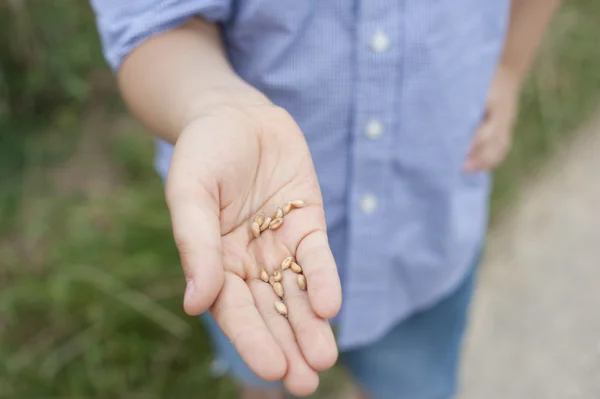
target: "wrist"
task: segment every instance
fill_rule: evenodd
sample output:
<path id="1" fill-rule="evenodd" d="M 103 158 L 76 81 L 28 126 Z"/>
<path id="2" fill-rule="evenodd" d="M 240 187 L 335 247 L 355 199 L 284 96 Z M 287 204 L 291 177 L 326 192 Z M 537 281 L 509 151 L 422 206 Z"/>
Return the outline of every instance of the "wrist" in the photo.
<path id="1" fill-rule="evenodd" d="M 495 80 L 501 84 L 503 91 L 511 94 L 516 97 L 518 97 L 526 77 L 526 73 L 522 72 L 522 70 L 513 66 L 506 64 L 508 63 L 501 62 L 498 67 L 496 73 Z"/>
<path id="2" fill-rule="evenodd" d="M 260 130 L 261 120 L 262 116 L 269 115 L 275 110 L 280 108 L 268 100 L 268 98 L 258 91 L 252 92 L 227 92 L 219 89 L 219 93 L 209 94 L 205 95 L 211 101 L 204 101 L 200 100 L 190 105 L 185 118 L 178 133 L 173 142 L 174 145 L 185 132 L 190 132 L 194 135 L 203 130 L 199 130 L 194 127 L 205 124 L 207 120 L 212 120 L 220 124 L 224 122 L 228 123 L 233 122 L 241 129 L 251 128 L 249 129 Z"/>
<path id="3" fill-rule="evenodd" d="M 238 86 L 226 86 L 214 87 L 202 90 L 200 94 L 193 96 L 193 100 L 188 102 L 188 106 L 182 111 L 179 117 L 179 127 L 173 141 L 173 145 L 176 142 L 180 134 L 199 119 L 210 117 L 240 118 L 244 113 L 247 118 L 247 110 L 256 107 L 274 107 L 273 103 L 263 94 L 249 85 L 243 83 Z"/>
<path id="4" fill-rule="evenodd" d="M 274 106 L 270 100 L 263 94 L 254 88 L 243 83 L 240 87 L 217 87 L 205 90 L 195 100 L 191 101 L 182 114 L 181 131 L 197 119 L 207 115 L 227 113 L 238 114 L 246 109 L 250 108 L 266 106 L 270 107 Z"/>

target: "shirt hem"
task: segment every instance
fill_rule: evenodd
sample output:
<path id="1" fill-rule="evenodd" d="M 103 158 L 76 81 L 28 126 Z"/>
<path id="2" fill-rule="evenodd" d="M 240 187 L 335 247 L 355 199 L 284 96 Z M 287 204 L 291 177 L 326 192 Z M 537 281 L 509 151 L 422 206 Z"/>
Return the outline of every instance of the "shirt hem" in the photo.
<path id="1" fill-rule="evenodd" d="M 382 328 L 380 332 L 371 336 L 366 339 L 350 340 L 343 339 L 343 331 L 340 335 L 338 344 L 340 351 L 344 352 L 361 348 L 369 345 L 381 339 L 393 329 L 397 325 L 405 321 L 410 317 L 415 314 L 428 309 L 439 303 L 454 293 L 458 288 L 476 268 L 479 262 L 479 260 L 481 250 L 479 246 L 474 259 L 469 267 L 459 269 L 448 278 L 444 282 L 439 290 L 434 290 L 435 294 L 424 297 L 421 301 L 416 302 L 415 305 L 408 310 L 400 313 L 393 317 L 389 323 Z"/>

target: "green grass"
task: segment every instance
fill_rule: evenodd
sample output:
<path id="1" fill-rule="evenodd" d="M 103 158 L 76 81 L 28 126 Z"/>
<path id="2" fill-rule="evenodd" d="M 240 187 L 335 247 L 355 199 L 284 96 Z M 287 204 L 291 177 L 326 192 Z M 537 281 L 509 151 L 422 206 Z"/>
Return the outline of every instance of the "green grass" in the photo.
<path id="1" fill-rule="evenodd" d="M 197 321 L 184 315 L 181 309 L 182 278 L 171 234 L 161 183 L 152 170 L 152 143 L 137 125 L 126 122 L 119 113 L 84 114 L 79 107 L 68 106 L 55 108 L 50 115 L 0 123 L 0 350 L 0 398 L 217 398 L 234 398 L 234 386 L 227 378 L 211 378 L 210 369 L 211 354 L 205 331 Z M 600 3 L 593 0 L 568 2 L 555 24 L 524 94 L 514 150 L 497 175 L 493 202 L 496 214 L 518 194 L 518 184 L 569 138 L 568 134 L 596 108 L 600 93 Z M 326 390 L 333 387 L 336 377 L 326 379 Z"/>
<path id="2" fill-rule="evenodd" d="M 203 332 L 196 320 L 183 316 L 180 304 L 183 284 L 177 257 L 170 233 L 168 216 L 162 196 L 161 184 L 156 177 L 140 172 L 151 169 L 148 146 L 144 136 L 126 135 L 115 140 L 108 156 L 122 166 L 118 171 L 123 180 L 111 186 L 110 191 L 92 196 L 84 189 L 88 184 L 101 186 L 100 177 L 86 176 L 82 182 L 84 188 L 60 193 L 51 182 L 65 177 L 55 172 L 56 161 L 41 159 L 39 164 L 27 163 L 26 182 L 15 195 L 20 194 L 18 206 L 11 205 L 12 220 L 0 243 L 3 276 L 0 303 L 2 330 L 0 377 L 0 396 L 9 398 L 86 397 L 110 398 L 125 397 L 156 398 L 188 396 L 192 392 L 205 392 L 208 398 L 229 398 L 233 388 L 230 383 L 211 379 L 209 372 L 210 351 Z M 49 137 L 34 137 L 40 148 L 48 148 Z M 29 152 L 38 150 L 37 145 L 28 145 Z"/>
<path id="3" fill-rule="evenodd" d="M 600 17 L 600 3 L 590 0 L 565 2 L 559 16 L 551 27 L 547 38 L 540 52 L 535 70 L 524 88 L 521 103 L 521 107 L 515 134 L 513 148 L 507 160 L 495 174 L 495 184 L 492 205 L 494 219 L 501 215 L 501 210 L 516 198 L 521 183 L 535 173 L 547 158 L 569 139 L 569 135 L 594 111 L 598 110 L 600 95 L 600 27 L 597 22 Z"/>

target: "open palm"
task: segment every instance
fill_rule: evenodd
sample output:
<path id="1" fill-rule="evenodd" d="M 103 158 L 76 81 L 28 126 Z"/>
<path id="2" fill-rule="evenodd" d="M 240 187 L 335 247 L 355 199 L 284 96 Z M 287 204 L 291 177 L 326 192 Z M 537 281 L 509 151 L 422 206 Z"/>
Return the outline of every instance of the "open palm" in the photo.
<path id="1" fill-rule="evenodd" d="M 337 357 L 336 343 L 327 319 L 336 315 L 341 305 L 341 289 L 334 260 L 328 245 L 322 199 L 312 160 L 302 133 L 291 117 L 280 108 L 263 105 L 241 109 L 222 107 L 196 119 L 182 133 L 176 145 L 167 183 L 167 196 L 175 237 L 188 283 L 184 305 L 187 314 L 197 315 L 208 309 L 252 370 L 265 380 L 282 379 L 288 390 L 297 395 L 311 394 L 318 385 L 317 371 L 326 369 L 334 364 Z M 284 300 L 289 310 L 287 319 L 278 313 L 273 304 L 279 299 L 270 285 L 260 280 L 260 270 L 264 268 L 270 273 L 279 268 L 282 260 L 291 255 L 301 265 L 308 284 L 307 292 L 301 291 L 291 270 L 283 271 Z M 287 214 L 281 227 L 275 230 L 267 229 L 256 239 L 249 226 L 258 212 L 271 218 L 286 201 L 303 200 L 306 205 Z"/>

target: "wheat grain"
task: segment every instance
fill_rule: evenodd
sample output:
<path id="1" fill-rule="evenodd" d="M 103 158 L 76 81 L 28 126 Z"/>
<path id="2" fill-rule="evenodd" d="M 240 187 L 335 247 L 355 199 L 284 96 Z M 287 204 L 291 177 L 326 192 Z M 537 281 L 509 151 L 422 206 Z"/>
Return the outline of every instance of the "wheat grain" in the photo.
<path id="1" fill-rule="evenodd" d="M 260 230 L 260 226 L 255 222 L 254 221 L 251 225 L 251 227 L 252 233 L 255 238 L 257 238 L 259 237 L 261 232 Z"/>
<path id="2" fill-rule="evenodd" d="M 277 218 L 272 221 L 271 222 L 269 226 L 270 229 L 274 230 L 278 228 L 282 225 L 283 221 L 283 219 L 281 218 Z"/>
<path id="3" fill-rule="evenodd" d="M 274 305 L 278 313 L 282 315 L 287 317 L 288 313 L 288 311 L 287 307 L 284 302 L 280 301 L 276 301 Z"/>
<path id="4" fill-rule="evenodd" d="M 265 218 L 263 222 L 260 226 L 260 230 L 261 232 L 269 228 L 269 226 L 272 220 L 272 218 L 268 217 L 266 218 Z"/>
<path id="5" fill-rule="evenodd" d="M 298 287 L 302 290 L 306 290 L 307 286 L 307 284 L 305 276 L 302 274 L 298 274 L 296 280 Z"/>

